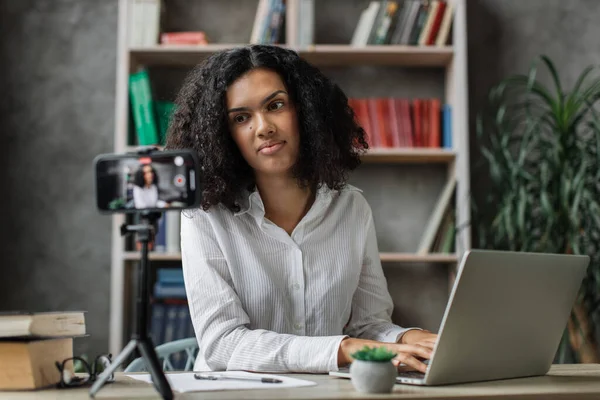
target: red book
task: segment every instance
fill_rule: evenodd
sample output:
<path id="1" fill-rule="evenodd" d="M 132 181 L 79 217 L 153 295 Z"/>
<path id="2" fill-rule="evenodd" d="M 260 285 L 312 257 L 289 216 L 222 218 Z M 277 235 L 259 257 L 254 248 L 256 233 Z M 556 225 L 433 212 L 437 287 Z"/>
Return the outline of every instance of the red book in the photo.
<path id="1" fill-rule="evenodd" d="M 410 147 L 414 147 L 414 137 L 413 124 L 411 118 L 411 110 L 410 101 L 407 99 L 399 99 L 400 104 L 403 128 L 402 132 L 403 134 L 405 146 Z"/>
<path id="2" fill-rule="evenodd" d="M 166 32 L 161 34 L 161 44 L 207 44 L 207 39 L 204 31 L 198 31 L 196 32 Z"/>
<path id="3" fill-rule="evenodd" d="M 381 146 L 384 147 L 390 148 L 394 146 L 390 124 L 391 120 L 390 115 L 390 110 L 387 103 L 388 103 L 386 98 L 376 98 L 375 100 L 377 113 L 377 117 L 379 128 L 379 134 Z"/>
<path id="4" fill-rule="evenodd" d="M 413 133 L 414 143 L 414 147 L 421 147 L 423 142 L 422 141 L 422 100 L 418 99 L 413 99 L 412 104 Z"/>
<path id="5" fill-rule="evenodd" d="M 370 134 L 372 142 L 374 148 L 383 146 L 382 139 L 380 134 L 381 130 L 379 121 L 380 121 L 378 114 L 377 107 L 377 98 L 367 98 L 366 101 L 368 110 L 368 114 L 371 128 Z"/>
<path id="6" fill-rule="evenodd" d="M 390 123 L 389 124 L 393 147 L 403 147 L 402 132 L 401 111 L 399 105 L 398 99 L 392 98 L 388 98 L 387 101 L 389 112 L 390 120 L 389 118 Z"/>
<path id="7" fill-rule="evenodd" d="M 430 127 L 430 99 L 423 99 L 421 105 L 421 117 L 422 121 L 421 132 L 421 147 L 429 147 Z"/>
<path id="8" fill-rule="evenodd" d="M 426 45 L 434 45 L 443 19 L 444 13 L 446 9 L 447 4 L 445 1 L 441 1 L 438 6 L 436 12 L 429 34 L 426 40 Z"/>
<path id="9" fill-rule="evenodd" d="M 441 101 L 438 99 L 430 99 L 430 110 L 429 115 L 430 123 L 429 147 L 437 148 L 441 148 Z"/>

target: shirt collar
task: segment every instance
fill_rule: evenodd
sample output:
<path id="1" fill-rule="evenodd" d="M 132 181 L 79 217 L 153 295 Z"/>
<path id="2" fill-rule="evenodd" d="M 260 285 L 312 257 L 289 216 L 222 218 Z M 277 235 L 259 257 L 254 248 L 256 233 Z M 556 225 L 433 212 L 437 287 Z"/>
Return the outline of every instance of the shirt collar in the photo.
<path id="1" fill-rule="evenodd" d="M 235 216 L 239 216 L 249 212 L 252 208 L 253 204 L 258 203 L 264 212 L 264 206 L 257 190 L 255 189 L 251 190 L 245 189 L 242 193 L 240 203 L 239 201 L 240 210 L 234 213 Z"/>
<path id="2" fill-rule="evenodd" d="M 239 204 L 241 209 L 233 214 L 239 216 L 249 212 L 251 214 L 260 213 L 264 216 L 264 205 L 258 191 L 255 187 L 252 191 L 248 190 L 244 190 Z M 317 191 L 314 205 L 322 206 L 328 203 L 338 191 L 329 189 L 327 185 L 321 185 Z"/>

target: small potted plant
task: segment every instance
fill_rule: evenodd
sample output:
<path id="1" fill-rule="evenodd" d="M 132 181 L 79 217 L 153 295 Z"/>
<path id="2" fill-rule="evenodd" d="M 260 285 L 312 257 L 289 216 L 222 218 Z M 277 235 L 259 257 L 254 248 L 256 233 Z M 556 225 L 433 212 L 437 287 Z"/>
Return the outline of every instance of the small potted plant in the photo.
<path id="1" fill-rule="evenodd" d="M 397 369 L 391 361 L 397 355 L 384 347 L 376 347 L 370 348 L 366 346 L 360 350 L 352 354 L 353 361 L 350 366 L 350 372 L 351 380 L 356 390 L 360 392 L 373 393 L 390 393 L 394 385 L 397 374 Z"/>

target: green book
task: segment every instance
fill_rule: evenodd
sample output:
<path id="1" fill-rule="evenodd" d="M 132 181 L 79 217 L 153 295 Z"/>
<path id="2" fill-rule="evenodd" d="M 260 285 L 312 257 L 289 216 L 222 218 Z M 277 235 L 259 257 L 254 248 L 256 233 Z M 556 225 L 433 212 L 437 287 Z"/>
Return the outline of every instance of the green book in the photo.
<path id="1" fill-rule="evenodd" d="M 143 69 L 144 70 L 131 74 L 129 80 L 130 97 L 132 112 L 138 140 L 138 145 L 154 145 L 159 143 L 158 131 L 154 111 L 152 96 L 150 86 L 150 82 L 147 70 Z"/>

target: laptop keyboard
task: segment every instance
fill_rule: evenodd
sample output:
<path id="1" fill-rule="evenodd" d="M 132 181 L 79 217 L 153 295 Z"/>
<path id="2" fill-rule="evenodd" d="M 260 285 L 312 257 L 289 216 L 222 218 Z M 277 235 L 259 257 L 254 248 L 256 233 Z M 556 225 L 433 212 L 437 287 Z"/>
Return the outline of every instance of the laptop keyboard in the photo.
<path id="1" fill-rule="evenodd" d="M 407 371 L 403 372 L 400 372 L 398 373 L 398 377 L 402 377 L 416 379 L 424 379 L 425 375 L 424 373 L 417 371 Z"/>

